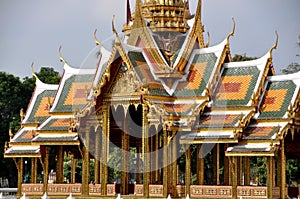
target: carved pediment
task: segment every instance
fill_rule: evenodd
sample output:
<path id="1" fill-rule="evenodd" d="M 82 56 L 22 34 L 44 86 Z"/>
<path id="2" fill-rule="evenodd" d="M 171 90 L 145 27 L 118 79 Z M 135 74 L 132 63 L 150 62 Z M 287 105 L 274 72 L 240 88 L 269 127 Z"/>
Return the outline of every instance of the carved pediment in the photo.
<path id="1" fill-rule="evenodd" d="M 122 70 L 124 71 L 120 71 L 113 82 L 112 86 L 109 92 L 112 96 L 129 96 L 141 93 L 142 83 L 138 78 L 136 74 L 133 70 Z"/>

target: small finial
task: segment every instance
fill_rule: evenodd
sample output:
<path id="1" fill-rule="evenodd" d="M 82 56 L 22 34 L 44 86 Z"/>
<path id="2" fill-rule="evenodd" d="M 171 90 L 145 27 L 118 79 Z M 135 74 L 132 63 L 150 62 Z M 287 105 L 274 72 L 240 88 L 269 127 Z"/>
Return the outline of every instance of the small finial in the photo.
<path id="1" fill-rule="evenodd" d="M 61 53 L 61 50 L 62 46 L 60 46 L 58 51 L 59 55 L 59 60 L 64 63 L 66 63 L 66 62 Z"/>
<path id="2" fill-rule="evenodd" d="M 20 110 L 20 115 L 21 123 L 25 117 L 24 111 L 22 107 Z"/>
<path id="3" fill-rule="evenodd" d="M 34 62 L 32 62 L 31 67 L 32 72 L 32 76 L 36 78 L 36 82 L 39 81 L 40 81 L 38 77 L 37 76 L 34 71 L 34 67 L 32 66 L 34 66 Z"/>
<path id="4" fill-rule="evenodd" d="M 115 15 L 113 15 L 112 20 L 112 29 L 113 33 L 116 35 L 116 42 L 117 44 L 120 43 L 120 39 L 117 31 L 115 28 L 114 21 Z"/>
<path id="5" fill-rule="evenodd" d="M 94 39 L 97 46 L 100 45 L 98 46 L 102 46 L 101 42 L 97 39 L 96 32 L 97 34 L 97 29 L 95 29 L 94 34 Z"/>
<path id="6" fill-rule="evenodd" d="M 271 48 L 269 52 L 270 52 L 270 56 L 272 59 L 272 53 L 274 49 L 277 49 L 278 41 L 278 33 L 279 32 L 275 31 L 276 39 L 274 44 Z"/>
<path id="7" fill-rule="evenodd" d="M 229 38 L 232 36 L 234 36 L 236 23 L 234 19 L 234 17 L 232 17 L 233 25 L 232 31 L 229 33 L 226 39 L 227 39 L 227 42 L 229 42 Z"/>

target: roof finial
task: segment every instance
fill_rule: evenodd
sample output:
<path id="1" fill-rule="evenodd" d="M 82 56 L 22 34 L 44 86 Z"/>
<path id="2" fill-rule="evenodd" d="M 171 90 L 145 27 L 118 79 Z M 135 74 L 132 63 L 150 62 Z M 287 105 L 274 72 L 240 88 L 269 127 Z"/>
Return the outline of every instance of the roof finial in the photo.
<path id="1" fill-rule="evenodd" d="M 65 59 L 62 57 L 61 50 L 62 46 L 60 46 L 58 51 L 59 55 L 59 60 L 64 63 L 66 63 Z"/>
<path id="2" fill-rule="evenodd" d="M 236 23 L 234 19 L 234 17 L 232 17 L 233 25 L 232 31 L 230 32 L 226 38 L 228 43 L 229 43 L 229 38 L 232 36 L 234 36 Z"/>
<path id="3" fill-rule="evenodd" d="M 101 42 L 97 39 L 96 32 L 97 34 L 97 29 L 95 29 L 94 34 L 94 39 L 97 46 L 99 45 L 102 46 Z"/>
<path id="4" fill-rule="evenodd" d="M 115 15 L 113 15 L 112 20 L 112 30 L 113 32 L 116 36 L 116 43 L 120 43 L 120 39 L 118 33 L 115 28 L 114 21 Z"/>
<path id="5" fill-rule="evenodd" d="M 276 31 L 275 30 L 276 40 L 274 44 L 271 48 L 269 52 L 270 52 L 270 56 L 272 59 L 272 51 L 277 48 L 278 42 L 278 32 Z"/>
<path id="6" fill-rule="evenodd" d="M 36 74 L 35 74 L 33 66 L 34 66 L 34 62 L 32 62 L 31 66 L 32 72 L 32 76 L 36 78 L 36 82 L 39 81 L 40 81 Z"/>
<path id="7" fill-rule="evenodd" d="M 209 47 L 210 43 L 210 34 L 211 33 L 207 32 L 208 38 L 208 40 L 205 46 L 207 49 Z"/>

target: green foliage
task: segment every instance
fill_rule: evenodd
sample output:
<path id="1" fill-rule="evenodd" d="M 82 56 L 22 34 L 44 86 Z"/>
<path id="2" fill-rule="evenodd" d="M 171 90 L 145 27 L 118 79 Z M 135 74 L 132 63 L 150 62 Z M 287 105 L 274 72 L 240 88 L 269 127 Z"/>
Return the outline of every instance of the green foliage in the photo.
<path id="1" fill-rule="evenodd" d="M 33 92 L 35 85 L 35 78 L 31 77 L 32 78 L 25 77 L 22 82 L 19 78 L 11 74 L 8 74 L 4 72 L 0 72 L 0 168 L 2 168 L 0 171 L 0 176 L 7 177 L 9 180 L 10 186 L 16 187 L 16 180 L 17 178 L 15 165 L 11 159 L 4 159 L 3 155 L 5 142 L 9 141 L 9 137 L 8 134 L 10 128 L 13 134 L 17 132 L 20 127 L 20 111 L 22 107 L 24 111 L 26 110 Z M 59 83 L 60 79 L 59 73 L 52 68 L 44 67 L 37 74 L 41 81 L 45 83 Z"/>
<path id="2" fill-rule="evenodd" d="M 282 73 L 285 74 L 290 74 L 295 73 L 299 71 L 300 71 L 300 64 L 296 63 L 292 63 L 288 65 L 287 68 L 281 70 Z"/>
<path id="3" fill-rule="evenodd" d="M 243 61 L 247 61 L 257 59 L 257 57 L 249 57 L 245 54 L 241 55 L 237 54 L 236 53 L 232 59 L 232 61 L 236 62 Z"/>

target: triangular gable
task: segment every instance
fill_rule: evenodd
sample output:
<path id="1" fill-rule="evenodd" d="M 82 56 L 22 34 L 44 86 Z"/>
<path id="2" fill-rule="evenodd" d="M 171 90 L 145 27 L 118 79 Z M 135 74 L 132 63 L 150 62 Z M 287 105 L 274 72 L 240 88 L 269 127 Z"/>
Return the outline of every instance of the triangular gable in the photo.
<path id="1" fill-rule="evenodd" d="M 49 116 L 48 113 L 50 109 L 53 102 L 56 91 L 57 91 L 58 85 L 45 84 L 39 80 L 36 80 L 36 86 L 29 104 L 26 113 L 25 117 L 22 122 L 23 125 L 40 123 L 43 121 Z"/>
<path id="2" fill-rule="evenodd" d="M 87 97 L 91 88 L 93 79 L 94 77 L 95 69 L 79 69 L 71 68 L 66 62 L 64 65 L 64 72 L 57 92 L 55 98 L 52 108 L 50 110 L 51 113 L 71 113 L 78 109 L 82 108 L 87 102 Z"/>
<path id="3" fill-rule="evenodd" d="M 218 106 L 252 106 L 253 102 L 252 98 L 260 93 L 265 80 L 265 76 L 267 75 L 270 62 L 270 53 L 268 53 L 260 59 L 250 61 L 236 62 L 232 62 L 224 64 L 220 79 L 215 90 L 213 98 L 213 105 Z"/>

